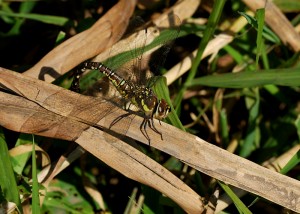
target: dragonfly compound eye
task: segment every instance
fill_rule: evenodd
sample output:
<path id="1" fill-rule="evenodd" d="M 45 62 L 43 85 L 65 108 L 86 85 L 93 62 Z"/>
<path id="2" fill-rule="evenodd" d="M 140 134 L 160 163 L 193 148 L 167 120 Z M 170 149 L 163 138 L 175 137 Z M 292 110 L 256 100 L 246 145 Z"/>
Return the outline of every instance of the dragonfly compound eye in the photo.
<path id="1" fill-rule="evenodd" d="M 167 102 L 163 99 L 161 100 L 160 100 L 156 108 L 156 110 L 154 116 L 156 118 L 160 120 L 161 120 L 167 117 L 170 110 L 170 107 Z"/>

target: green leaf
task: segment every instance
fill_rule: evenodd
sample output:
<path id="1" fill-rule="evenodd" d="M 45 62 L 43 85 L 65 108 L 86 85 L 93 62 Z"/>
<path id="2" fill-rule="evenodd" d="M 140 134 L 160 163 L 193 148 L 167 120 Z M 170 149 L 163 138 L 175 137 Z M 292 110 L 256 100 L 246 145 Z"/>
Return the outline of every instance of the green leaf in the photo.
<path id="1" fill-rule="evenodd" d="M 293 12 L 298 13 L 300 9 L 300 1 L 298 0 L 274 0 L 273 3 L 277 5 L 280 10 L 284 13 L 289 13 Z"/>
<path id="2" fill-rule="evenodd" d="M 20 211 L 22 211 L 22 208 L 19 196 L 19 194 L 16 181 L 9 154 L 7 146 L 5 140 L 0 135 L 0 186 L 1 188 L 5 198 L 7 201 L 15 203 Z"/>
<path id="3" fill-rule="evenodd" d="M 256 42 L 257 46 L 256 61 L 256 66 L 258 69 L 258 65 L 259 57 L 261 54 L 263 45 L 263 41 L 262 37 L 264 24 L 265 14 L 265 10 L 263 9 L 258 9 L 256 12 L 256 17 L 258 21 L 257 38 Z"/>
<path id="4" fill-rule="evenodd" d="M 179 107 L 183 97 L 183 95 L 191 81 L 194 79 L 198 70 L 198 67 L 200 64 L 202 56 L 207 45 L 214 33 L 221 16 L 226 0 L 216 0 L 214 4 L 213 8 L 208 20 L 207 26 L 204 31 L 203 37 L 199 45 L 197 54 L 196 55 L 194 59 L 192 65 L 191 70 L 192 71 L 188 72 L 188 76 L 184 85 L 177 95 L 175 100 L 174 103 L 177 109 L 175 110 L 178 112 L 180 107 Z"/>
<path id="5" fill-rule="evenodd" d="M 188 86 L 192 87 L 193 86 L 203 85 L 207 86 L 229 88 L 240 88 L 262 86 L 272 84 L 276 85 L 287 86 L 300 86 L 300 73 L 299 68 L 290 68 L 288 69 L 274 69 L 255 71 L 247 71 L 236 73 L 228 73 L 224 74 L 212 75 L 194 79 Z"/>
<path id="6" fill-rule="evenodd" d="M 37 177 L 37 172 L 36 157 L 35 146 L 34 135 L 31 136 L 33 136 L 32 149 L 32 213 L 35 214 L 39 214 L 40 212 L 40 208 L 39 191 L 39 185 Z"/>
<path id="7" fill-rule="evenodd" d="M 16 13 L 0 10 L 0 16 L 7 16 L 11 17 L 24 18 L 39 21 L 44 23 L 57 25 L 60 26 L 64 26 L 69 20 L 68 18 L 62 17 L 57 16 L 45 15 L 30 13 Z"/>
<path id="8" fill-rule="evenodd" d="M 24 167 L 25 167 L 27 162 L 31 156 L 30 152 L 26 152 L 10 158 L 13 164 L 13 168 L 16 173 L 20 175 L 23 173 Z M 32 143 L 32 136 L 29 134 L 27 134 L 21 133 L 17 141 L 16 146 L 30 144 Z"/>
<path id="9" fill-rule="evenodd" d="M 280 171 L 280 173 L 285 174 L 287 173 L 296 166 L 300 163 L 300 151 L 298 151 L 289 161 Z"/>
<path id="10" fill-rule="evenodd" d="M 220 126 L 221 134 L 223 145 L 225 144 L 226 146 L 229 141 L 229 126 L 226 110 L 224 109 L 223 108 L 220 112 Z"/>
<path id="11" fill-rule="evenodd" d="M 219 184 L 226 193 L 231 199 L 235 205 L 239 212 L 240 213 L 246 214 L 250 214 L 252 213 L 247 207 L 239 198 L 230 188 L 229 186 L 222 182 L 218 181 Z"/>
<path id="12" fill-rule="evenodd" d="M 296 119 L 295 124 L 297 131 L 299 141 L 300 139 L 300 115 L 298 115 L 297 119 Z"/>
<path id="13" fill-rule="evenodd" d="M 260 101 L 260 97 L 258 88 L 255 88 L 252 93 L 254 97 L 247 97 L 245 98 L 246 104 L 247 107 L 249 112 L 248 127 L 246 134 L 246 136 L 242 142 L 242 148 L 241 146 L 240 156 L 245 157 L 249 156 L 258 146 L 257 144 L 260 142 L 260 129 L 259 129 L 257 120 L 258 120 Z M 247 90 L 248 92 L 248 89 L 244 89 Z"/>
<path id="14" fill-rule="evenodd" d="M 265 26 L 264 25 L 262 34 L 264 38 L 276 44 L 280 44 L 281 42 L 279 38 L 272 30 Z M 237 12 L 241 15 L 244 16 L 250 25 L 257 30 L 258 30 L 258 21 L 254 18 L 245 13 L 241 12 Z"/>

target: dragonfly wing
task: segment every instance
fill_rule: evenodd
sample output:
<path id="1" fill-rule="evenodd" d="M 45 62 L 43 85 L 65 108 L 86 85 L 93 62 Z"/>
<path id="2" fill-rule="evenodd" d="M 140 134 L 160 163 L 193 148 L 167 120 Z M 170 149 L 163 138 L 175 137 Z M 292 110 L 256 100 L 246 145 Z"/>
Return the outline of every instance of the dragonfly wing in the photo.
<path id="1" fill-rule="evenodd" d="M 153 41 L 153 45 L 160 48 L 153 54 L 153 55 L 149 63 L 150 70 L 155 74 L 159 74 L 160 72 L 159 71 L 164 64 L 168 54 L 180 32 L 180 26 L 181 22 L 178 16 L 176 15 L 171 15 L 167 17 L 167 18 L 160 21 L 155 22 L 156 24 L 156 29 L 160 32 L 158 37 Z"/>

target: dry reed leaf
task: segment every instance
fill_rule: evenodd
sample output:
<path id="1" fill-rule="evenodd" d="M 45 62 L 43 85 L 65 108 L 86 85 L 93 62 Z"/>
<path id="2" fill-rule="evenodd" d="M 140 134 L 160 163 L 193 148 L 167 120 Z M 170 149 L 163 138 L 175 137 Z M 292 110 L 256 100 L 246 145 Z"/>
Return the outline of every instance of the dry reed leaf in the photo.
<path id="1" fill-rule="evenodd" d="M 91 28 L 78 34 L 67 40 L 58 46 L 41 59 L 37 64 L 25 72 L 23 73 L 29 76 L 43 80 L 47 82 L 51 82 L 60 76 L 69 71 L 77 65 L 86 60 L 98 54 L 109 47 L 117 41 L 118 41 L 126 29 L 130 18 L 135 8 L 136 0 L 121 0 L 92 26 Z"/>
<path id="2" fill-rule="evenodd" d="M 266 22 L 270 27 L 280 38 L 284 44 L 289 46 L 294 52 L 298 52 L 300 49 L 300 36 L 294 28 L 290 22 L 280 10 L 272 1 L 258 0 L 243 0 L 243 1 L 251 10 L 256 11 L 256 10 L 261 8 L 265 8 L 265 20 Z"/>
<path id="3" fill-rule="evenodd" d="M 57 90 L 50 86 L 45 90 L 39 90 L 43 87 L 43 83 L 36 81 L 29 83 L 22 79 L 19 82 L 7 77 L 2 79 L 6 87 L 16 91 L 16 93 L 26 98 L 15 96 L 5 96 L 8 94 L 2 94 L 2 100 L 6 100 L 6 107 L 2 113 L 3 119 L 2 124 L 12 130 L 69 140 L 74 140 L 90 125 L 96 122 L 102 118 L 100 110 L 115 109 L 111 104 L 103 102 L 97 102 L 102 106 L 99 106 L 91 100 L 99 101 L 99 99 L 89 98 L 73 93 L 66 95 L 64 90 L 59 89 Z M 127 154 L 121 155 L 126 151 L 126 147 L 132 148 L 123 142 L 121 151 L 108 144 L 104 150 L 93 152 L 95 147 L 85 141 L 82 142 L 84 148 L 106 163 L 129 177 L 151 186 L 159 190 L 171 198 L 180 205 L 188 212 L 202 212 L 203 210 L 199 196 L 185 184 L 161 166 L 140 152 L 135 153 L 131 151 Z M 48 81 L 54 80 L 49 76 L 45 76 L 45 72 L 53 72 L 55 78 L 69 69 L 79 62 L 96 54 L 93 49 L 95 46 L 98 53 L 100 47 L 95 44 L 100 42 L 94 39 L 99 37 L 99 31 L 104 33 L 100 38 L 107 39 L 101 44 L 108 44 L 108 40 L 111 36 L 111 31 L 118 36 L 122 34 L 110 29 L 112 20 L 105 22 L 102 17 L 91 29 L 65 42 L 52 51 L 30 70 L 25 74 Z M 121 17 L 114 16 L 118 22 L 112 26 L 119 26 L 124 31 L 127 25 Z M 122 11 L 119 15 L 128 14 L 127 21 L 132 13 L 124 11 L 124 5 L 114 11 Z M 8 118 L 13 114 L 17 122 L 13 124 Z M 58 167 L 49 177 L 51 178 L 60 171 Z M 147 160 L 148 165 L 139 163 L 138 159 Z M 80 98 L 83 98 L 82 106 L 73 106 L 78 104 Z M 97 135 L 104 135 L 99 129 L 95 129 Z M 107 159 L 101 156 L 104 151 L 108 154 Z M 77 59 L 67 57 L 73 56 L 72 53 L 77 54 Z M 102 30 L 95 28 L 101 23 Z M 22 85 L 30 85 L 27 89 L 22 87 Z M 97 137 L 97 147 L 101 138 Z M 99 113 L 93 114 L 89 114 L 94 110 Z M 157 168 L 156 173 L 153 173 L 153 168 Z M 105 16 L 110 18 L 113 16 L 105 14 Z M 184 198 L 177 198 L 180 194 Z M 161 176 L 162 172 L 164 172 L 165 176 Z M 181 199 L 187 199 L 186 203 Z M 127 6 L 128 2 L 123 1 Z M 119 144 L 119 140 L 114 143 Z M 84 40 L 85 44 L 81 45 Z M 52 179 L 48 179 L 46 183 Z M 88 48 L 86 44 L 90 45 Z M 35 102 L 28 102 L 30 100 Z"/>
<path id="4" fill-rule="evenodd" d="M 300 145 L 297 145 L 295 146 L 286 152 L 275 159 L 271 159 L 271 160 L 262 164 L 265 167 L 271 170 L 273 170 L 279 172 L 288 162 L 300 149 Z M 229 206 L 232 202 L 231 198 L 225 193 L 226 194 L 221 195 L 218 201 L 218 203 L 215 211 L 217 213 L 223 210 Z M 240 198 L 247 194 L 247 192 L 243 190 L 233 187 L 231 187 L 232 191 Z"/>
<path id="5" fill-rule="evenodd" d="M 12 130 L 32 133 L 52 137 L 75 140 L 80 146 L 128 177 L 156 188 L 178 203 L 183 209 L 189 212 L 202 209 L 200 198 L 187 186 L 172 174 L 149 158 L 122 141 L 107 142 L 107 138 L 99 128 L 110 125 L 105 123 L 106 117 L 99 121 L 96 127 L 90 126 L 91 122 L 96 122 L 95 118 L 90 116 L 91 112 L 101 110 L 105 111 L 108 106 L 116 108 L 109 103 L 102 104 L 103 101 L 77 94 L 50 84 L 2 69 L 0 73 L 0 86 L 13 92 L 19 96 L 4 93 L 0 93 L 1 117 L 1 125 Z M 147 132 L 151 140 L 151 146 L 172 155 L 188 165 L 212 177 L 272 201 L 296 212 L 300 212 L 300 182 L 296 180 L 272 171 L 206 142 L 197 137 L 182 131 L 165 123 L 160 126 L 155 119 L 155 123 L 163 134 L 163 141 L 157 133 L 148 128 Z M 144 137 L 139 128 L 144 118 L 135 116 L 125 135 L 148 145 L 148 140 Z M 124 110 L 118 109 L 112 114 L 107 115 L 109 121 L 124 114 Z M 71 116 L 72 111 L 68 110 L 72 107 L 79 113 L 78 109 L 83 110 L 82 114 Z M 81 105 L 90 103 L 90 98 L 94 104 L 86 109 L 81 109 Z M 48 102 L 47 96 L 51 97 L 52 102 Z M 32 116 L 37 118 L 31 121 Z M 77 95 L 76 102 L 73 97 Z M 92 106 L 97 106 L 94 111 Z M 64 104 L 65 108 L 59 104 Z M 60 131 L 65 129 L 65 133 Z"/>
<path id="6" fill-rule="evenodd" d="M 102 129 L 108 129 L 111 121 L 120 116 L 124 115 L 125 111 L 114 106 L 110 103 L 96 98 L 84 96 L 38 80 L 32 79 L 21 74 L 2 69 L 0 72 L 0 86 L 18 95 L 16 95 L 0 92 L 1 119 L 1 125 L 15 131 L 74 141 L 87 151 L 124 175 L 132 179 L 150 186 L 160 191 L 169 197 L 177 203 L 186 211 L 190 213 L 203 212 L 203 207 L 200 197 L 189 187 L 179 179 L 163 167 L 145 155 L 126 143 L 111 136 L 112 142 L 109 142 L 107 136 L 103 133 Z M 113 109 L 113 114 L 108 114 L 104 119 L 102 114 L 108 109 Z M 121 119 L 119 128 L 124 126 Z M 138 138 L 144 137 L 141 133 Z M 115 133 L 120 130 L 114 129 Z"/>
<path id="7" fill-rule="evenodd" d="M 185 19 L 189 18 L 195 13 L 199 6 L 201 2 L 200 0 L 186 0 L 184 1 L 180 1 L 172 7 L 158 17 L 156 17 L 153 21 L 153 22 L 157 27 L 162 28 L 166 28 L 170 27 L 170 23 L 172 23 L 172 19 L 167 19 L 170 17 L 175 14 L 175 15 L 179 17 L 181 21 L 185 20 Z"/>

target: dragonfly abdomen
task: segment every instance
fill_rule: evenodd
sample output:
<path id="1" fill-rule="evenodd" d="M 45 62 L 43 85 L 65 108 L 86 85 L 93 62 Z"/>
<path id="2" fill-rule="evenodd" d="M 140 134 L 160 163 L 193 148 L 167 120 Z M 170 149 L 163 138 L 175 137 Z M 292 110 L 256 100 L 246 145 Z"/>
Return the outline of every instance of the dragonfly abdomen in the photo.
<path id="1" fill-rule="evenodd" d="M 116 88 L 123 98 L 128 99 L 132 99 L 130 98 L 134 95 L 131 95 L 134 90 L 134 85 L 124 79 L 114 72 L 115 71 L 111 69 L 99 62 L 85 62 L 83 66 L 83 68 L 87 69 L 98 70 L 102 73 L 108 77 L 111 82 Z"/>

